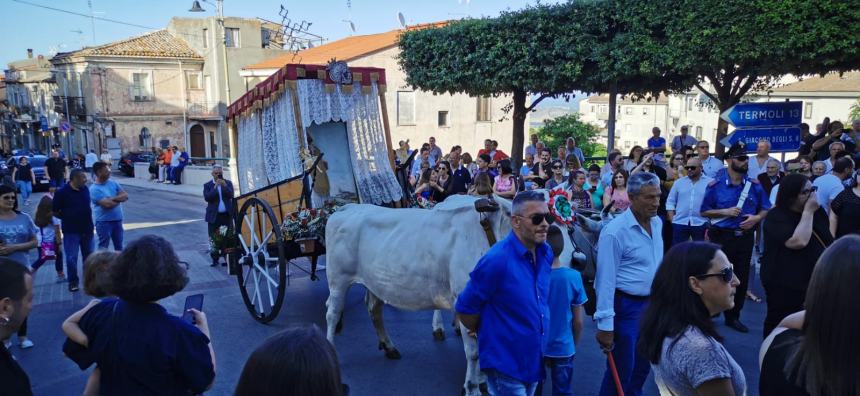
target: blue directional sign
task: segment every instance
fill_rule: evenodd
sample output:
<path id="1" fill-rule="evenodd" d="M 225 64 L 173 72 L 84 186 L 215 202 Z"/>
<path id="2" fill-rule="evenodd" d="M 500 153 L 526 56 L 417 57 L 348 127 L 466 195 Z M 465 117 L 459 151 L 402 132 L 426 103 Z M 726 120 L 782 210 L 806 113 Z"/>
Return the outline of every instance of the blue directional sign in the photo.
<path id="1" fill-rule="evenodd" d="M 790 152 L 799 150 L 801 141 L 800 136 L 800 128 L 797 126 L 783 126 L 781 127 L 753 128 L 739 128 L 719 142 L 725 146 L 728 147 L 738 141 L 744 142 L 747 152 L 755 152 L 758 142 L 765 139 L 771 143 L 771 152 Z"/>
<path id="2" fill-rule="evenodd" d="M 48 124 L 48 120 L 46 116 L 40 116 L 39 121 L 40 119 L 40 125 L 41 131 L 47 131 L 49 128 Z"/>
<path id="3" fill-rule="evenodd" d="M 788 125 L 799 125 L 802 121 L 802 102 L 798 101 L 792 102 L 765 102 L 743 103 L 738 104 L 730 108 L 721 114 L 721 118 L 738 128 L 751 127 L 783 126 Z"/>

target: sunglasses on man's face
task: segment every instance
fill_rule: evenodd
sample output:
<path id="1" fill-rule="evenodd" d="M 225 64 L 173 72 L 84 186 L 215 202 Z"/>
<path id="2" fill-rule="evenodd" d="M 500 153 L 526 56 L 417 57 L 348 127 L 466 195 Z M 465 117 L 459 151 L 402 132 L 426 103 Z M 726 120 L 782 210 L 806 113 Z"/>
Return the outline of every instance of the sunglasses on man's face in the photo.
<path id="1" fill-rule="evenodd" d="M 747 161 L 749 160 L 749 156 L 745 155 L 741 155 L 733 157 L 733 159 L 743 162 Z"/>
<path id="2" fill-rule="evenodd" d="M 697 169 L 699 167 L 695 166 L 685 166 L 684 168 L 689 171 L 692 171 Z"/>
<path id="3" fill-rule="evenodd" d="M 17 198 L 13 195 L 11 196 L 6 196 L 0 197 L 0 199 L 4 200 L 5 201 L 13 201 Z"/>
<path id="4" fill-rule="evenodd" d="M 545 220 L 549 225 L 553 224 L 555 219 L 553 215 L 549 213 L 539 214 L 534 214 L 528 217 L 524 216 L 520 216 L 518 217 L 529 218 L 532 224 L 536 226 L 540 225 Z"/>
<path id="5" fill-rule="evenodd" d="M 730 283 L 734 277 L 734 273 L 733 268 L 734 267 L 730 266 L 725 268 L 719 273 L 711 273 L 707 274 L 697 275 L 696 278 L 702 279 L 710 277 L 720 277 L 726 283 Z"/>

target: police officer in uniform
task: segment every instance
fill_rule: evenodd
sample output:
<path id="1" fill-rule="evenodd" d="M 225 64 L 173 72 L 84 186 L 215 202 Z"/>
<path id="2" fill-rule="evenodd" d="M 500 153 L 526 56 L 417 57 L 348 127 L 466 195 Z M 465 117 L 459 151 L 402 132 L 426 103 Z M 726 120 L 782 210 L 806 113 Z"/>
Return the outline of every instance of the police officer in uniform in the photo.
<path id="1" fill-rule="evenodd" d="M 701 215 L 710 219 L 711 226 L 708 231 L 709 240 L 720 245 L 723 251 L 734 266 L 734 270 L 740 281 L 734 297 L 735 306 L 730 310 L 725 311 L 725 325 L 745 334 L 749 330 L 739 319 L 749 285 L 751 260 L 754 243 L 754 231 L 771 206 L 769 199 L 758 181 L 747 177 L 749 156 L 745 152 L 745 146 L 738 141 L 724 154 L 728 164 L 726 177 L 714 180 L 707 187 L 701 209 Z"/>

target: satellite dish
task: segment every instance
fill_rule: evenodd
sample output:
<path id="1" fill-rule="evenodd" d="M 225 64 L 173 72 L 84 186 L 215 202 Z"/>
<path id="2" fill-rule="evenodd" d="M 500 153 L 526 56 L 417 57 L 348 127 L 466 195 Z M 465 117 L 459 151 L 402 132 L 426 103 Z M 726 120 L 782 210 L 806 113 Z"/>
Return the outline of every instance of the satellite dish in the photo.
<path id="1" fill-rule="evenodd" d="M 397 16 L 400 24 L 402 28 L 406 28 L 407 27 L 405 18 L 402 12 L 398 12 Z"/>
<path id="2" fill-rule="evenodd" d="M 351 21 L 348 23 L 350 24 L 350 28 L 352 32 L 356 32 L 356 28 L 354 23 Z"/>

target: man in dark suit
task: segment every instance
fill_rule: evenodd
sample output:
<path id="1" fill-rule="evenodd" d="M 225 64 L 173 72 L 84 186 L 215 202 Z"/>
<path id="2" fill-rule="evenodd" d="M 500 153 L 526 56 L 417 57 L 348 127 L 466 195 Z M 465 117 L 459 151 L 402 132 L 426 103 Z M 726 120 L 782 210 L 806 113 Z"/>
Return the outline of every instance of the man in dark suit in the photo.
<path id="1" fill-rule="evenodd" d="M 210 239 L 220 226 L 228 226 L 232 232 L 233 227 L 234 207 L 234 190 L 231 181 L 223 179 L 223 168 L 219 165 L 214 165 L 212 171 L 213 180 L 204 184 L 204 198 L 207 202 L 207 206 L 205 214 L 205 220 L 208 224 L 208 232 Z M 218 266 L 220 254 L 212 251 L 212 266 Z"/>

